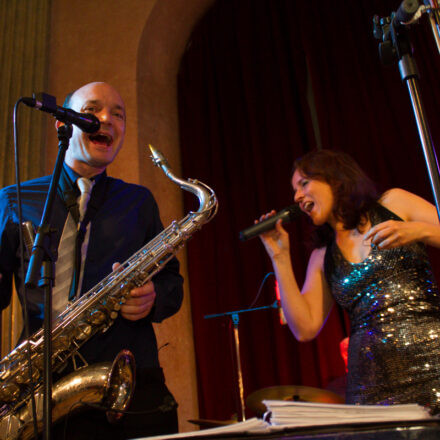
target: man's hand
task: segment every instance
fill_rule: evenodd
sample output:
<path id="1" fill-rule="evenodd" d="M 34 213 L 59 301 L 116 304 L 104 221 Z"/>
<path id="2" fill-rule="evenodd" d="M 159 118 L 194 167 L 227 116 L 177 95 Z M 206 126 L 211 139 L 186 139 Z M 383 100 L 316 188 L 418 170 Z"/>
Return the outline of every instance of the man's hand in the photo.
<path id="1" fill-rule="evenodd" d="M 145 285 L 132 289 L 125 303 L 121 307 L 121 316 L 127 320 L 136 321 L 145 317 L 150 313 L 155 301 L 156 295 L 154 285 L 152 281 L 148 281 Z M 114 263 L 112 269 L 116 270 L 120 263 Z"/>

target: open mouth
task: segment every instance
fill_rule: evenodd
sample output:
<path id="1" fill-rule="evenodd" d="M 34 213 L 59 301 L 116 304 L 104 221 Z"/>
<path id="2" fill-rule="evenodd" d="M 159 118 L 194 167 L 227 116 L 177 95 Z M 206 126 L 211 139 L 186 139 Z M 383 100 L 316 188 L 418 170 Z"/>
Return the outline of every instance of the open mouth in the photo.
<path id="1" fill-rule="evenodd" d="M 91 134 L 90 133 L 89 138 L 95 145 L 111 146 L 113 142 L 113 137 L 110 135 L 105 133 L 99 132 L 97 133 Z"/>
<path id="2" fill-rule="evenodd" d="M 303 209 L 306 213 L 310 213 L 313 209 L 314 205 L 314 202 L 308 201 L 303 204 Z"/>

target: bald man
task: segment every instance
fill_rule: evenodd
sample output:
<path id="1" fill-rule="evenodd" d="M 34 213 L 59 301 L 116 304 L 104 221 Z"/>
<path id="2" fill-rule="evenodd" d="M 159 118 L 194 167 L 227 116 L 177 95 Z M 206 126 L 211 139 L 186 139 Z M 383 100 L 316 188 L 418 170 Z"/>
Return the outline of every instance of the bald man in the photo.
<path id="1" fill-rule="evenodd" d="M 52 224 L 56 229 L 51 245 L 53 254 L 56 254 L 73 195 L 76 199 L 80 194 L 76 181 L 83 176 L 94 182 L 84 221 L 88 231 L 86 235 L 87 248 L 79 284 L 74 293 L 78 296 L 88 291 L 112 271 L 116 263 L 124 261 L 160 233 L 163 228 L 155 201 L 149 189 L 106 176 L 106 168 L 116 157 L 123 145 L 126 125 L 125 105 L 119 93 L 110 85 L 102 82 L 94 82 L 79 88 L 66 99 L 65 106 L 79 112 L 94 114 L 100 121 L 100 131 L 90 135 L 74 126 L 63 168 L 55 202 Z M 177 405 L 166 386 L 158 358 L 158 350 L 152 322 L 159 322 L 179 311 L 183 297 L 182 278 L 179 274 L 179 263 L 173 258 L 153 279 L 144 285 L 133 289 L 114 323 L 105 333 L 94 336 L 83 345 L 80 352 L 88 364 L 113 360 L 122 349 L 129 349 L 134 355 L 136 362 L 136 385 L 134 397 L 126 415 L 116 424 L 108 424 L 104 410 L 88 410 L 78 415 L 73 415 L 54 425 L 54 438 L 83 439 L 125 439 L 177 432 Z M 19 264 L 19 247 L 16 190 L 15 185 L 0 190 L 0 307 L 5 308 L 10 302 L 13 276 L 17 285 L 22 286 Z M 35 227 L 39 226 L 51 175 L 22 183 L 23 218 L 32 222 Z M 42 289 L 33 289 L 27 293 L 31 334 L 42 326 L 44 297 Z M 63 376 L 72 369 L 70 364 L 62 371 Z M 23 290 L 19 289 L 19 297 L 23 299 Z"/>

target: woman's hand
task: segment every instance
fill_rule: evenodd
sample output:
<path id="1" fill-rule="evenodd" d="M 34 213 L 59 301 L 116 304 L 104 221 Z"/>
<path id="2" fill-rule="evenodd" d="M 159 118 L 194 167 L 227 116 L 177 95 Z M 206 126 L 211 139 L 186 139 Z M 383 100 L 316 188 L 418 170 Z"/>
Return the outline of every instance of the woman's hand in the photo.
<path id="1" fill-rule="evenodd" d="M 272 260 L 276 259 L 281 256 L 290 256 L 290 250 L 289 235 L 282 226 L 282 219 L 279 219 L 276 223 L 275 228 L 271 230 L 267 231 L 263 233 L 259 236 L 264 245 L 267 252 L 269 256 Z M 271 217 L 276 213 L 274 209 L 268 213 L 261 216 L 260 219 L 255 221 L 256 224 Z"/>
<path id="2" fill-rule="evenodd" d="M 424 241 L 427 224 L 423 222 L 413 221 L 401 221 L 389 220 L 378 224 L 371 228 L 364 237 L 365 242 L 371 238 L 371 243 L 376 245 L 381 249 L 390 249 L 410 244 L 419 241 Z"/>

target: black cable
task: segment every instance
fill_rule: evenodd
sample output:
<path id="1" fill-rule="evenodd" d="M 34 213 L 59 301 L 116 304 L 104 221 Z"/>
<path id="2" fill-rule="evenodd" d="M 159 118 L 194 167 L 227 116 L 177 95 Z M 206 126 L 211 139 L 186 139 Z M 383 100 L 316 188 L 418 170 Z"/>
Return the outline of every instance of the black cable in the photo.
<path id="1" fill-rule="evenodd" d="M 256 304 L 259 297 L 262 291 L 264 285 L 267 279 L 270 275 L 275 275 L 274 272 L 268 272 L 264 277 L 260 285 L 259 289 L 255 298 L 251 305 L 250 304 L 249 308 L 255 307 L 253 306 Z"/>
<path id="2" fill-rule="evenodd" d="M 82 402 L 83 405 L 90 408 L 102 410 L 107 412 L 111 412 L 120 413 L 126 415 L 140 415 L 153 414 L 159 412 L 168 412 L 174 410 L 178 405 L 174 398 L 170 395 L 165 396 L 162 404 L 155 408 L 150 410 L 134 411 L 125 410 L 121 410 L 110 408 L 97 404 Z"/>
<path id="3" fill-rule="evenodd" d="M 20 178 L 19 161 L 18 132 L 17 115 L 18 105 L 23 102 L 23 98 L 21 98 L 14 104 L 13 117 L 14 149 L 15 157 L 15 169 L 16 187 L 17 199 L 19 240 L 20 252 L 20 274 L 23 291 L 23 305 L 24 329 L 25 339 L 29 341 L 29 328 L 28 313 L 27 292 L 24 283 L 25 278 L 24 271 L 24 246 L 22 226 L 22 221 L 21 190 L 20 186 L 21 182 Z M 34 437 L 38 438 L 38 431 L 36 407 L 34 392 L 35 388 L 32 371 L 31 348 L 29 342 L 26 346 L 26 354 L 30 381 L 29 386 L 31 394 L 32 408 L 34 431 Z M 16 286 L 18 291 L 19 286 Z"/>

